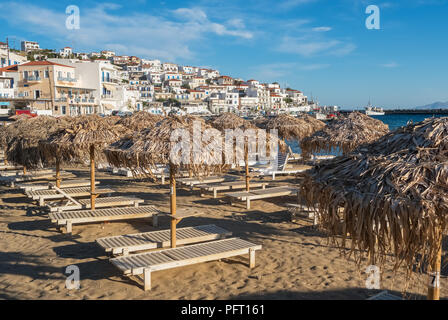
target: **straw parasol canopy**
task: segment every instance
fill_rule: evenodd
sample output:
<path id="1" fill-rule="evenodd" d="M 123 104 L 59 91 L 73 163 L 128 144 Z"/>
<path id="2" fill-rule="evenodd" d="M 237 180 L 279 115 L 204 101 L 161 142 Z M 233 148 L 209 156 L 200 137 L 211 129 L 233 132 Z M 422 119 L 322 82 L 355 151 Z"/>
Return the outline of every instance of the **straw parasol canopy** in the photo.
<path id="1" fill-rule="evenodd" d="M 279 137 L 288 140 L 295 140 L 299 141 L 319 130 L 325 127 L 325 123 L 310 116 L 306 116 L 298 118 L 285 114 L 281 114 L 272 119 L 269 120 L 263 124 L 261 124 L 263 128 L 268 129 L 277 129 Z"/>
<path id="2" fill-rule="evenodd" d="M 256 126 L 251 123 L 251 122 L 240 117 L 233 113 L 228 112 L 220 114 L 217 118 L 216 118 L 212 121 L 210 123 L 213 127 L 221 131 L 223 131 L 227 129 L 238 129 L 238 128 L 243 130 L 256 128 Z"/>
<path id="3" fill-rule="evenodd" d="M 112 144 L 105 151 L 106 157 L 111 164 L 117 166 L 123 166 L 133 169 L 150 169 L 146 172 L 151 172 L 160 164 L 170 165 L 170 200 L 171 222 L 171 246 L 176 247 L 176 226 L 180 219 L 176 217 L 176 171 L 180 169 L 187 169 L 198 175 L 202 173 L 222 172 L 227 170 L 231 167 L 223 161 L 222 149 L 215 149 L 210 141 L 217 141 L 222 147 L 222 141 L 219 142 L 220 132 L 205 123 L 202 119 L 189 116 L 182 117 L 178 116 L 171 116 L 163 119 L 152 127 Z M 189 144 L 181 144 L 182 149 L 176 149 L 180 140 Z M 201 136 L 195 136 L 197 128 Z M 208 139 L 203 137 L 208 132 Z"/>
<path id="4" fill-rule="evenodd" d="M 186 129 L 191 138 L 193 135 L 193 123 L 196 121 L 202 126 L 202 131 L 213 128 L 205 123 L 203 119 L 191 116 L 172 116 L 164 118 L 156 123 L 152 126 L 132 135 L 125 136 L 105 149 L 106 156 L 109 163 L 116 166 L 124 166 L 133 169 L 146 169 L 150 172 L 161 164 L 169 164 L 177 169 L 188 169 L 197 174 L 205 172 L 221 172 L 225 168 L 220 164 L 215 166 L 211 165 L 204 166 L 203 163 L 213 163 L 210 157 L 213 153 L 210 146 L 205 141 L 192 139 L 191 152 L 189 155 L 191 159 L 195 158 L 195 163 L 172 162 L 171 151 L 175 142 L 171 142 L 172 133 L 177 129 Z M 202 150 L 201 155 L 197 154 L 193 154 L 193 150 Z M 221 134 L 217 130 L 216 133 Z"/>
<path id="5" fill-rule="evenodd" d="M 49 158 L 59 155 L 63 161 L 69 162 L 81 158 L 87 159 L 90 153 L 90 147 L 94 145 L 98 156 L 101 156 L 101 149 L 105 146 L 114 141 L 119 140 L 121 136 L 131 131 L 116 122 L 121 118 L 109 117 L 102 117 L 95 115 L 86 115 L 73 118 L 69 126 L 56 131 L 55 133 L 49 136 L 47 140 L 41 142 L 41 148 Z"/>
<path id="6" fill-rule="evenodd" d="M 164 117 L 159 115 L 152 114 L 148 112 L 144 111 L 140 111 L 132 114 L 132 115 L 121 118 L 117 123 L 129 129 L 137 132 L 150 127 L 154 125 Z"/>
<path id="7" fill-rule="evenodd" d="M 334 148 L 339 148 L 343 154 L 347 154 L 358 146 L 365 143 L 371 143 L 389 132 L 389 127 L 381 121 L 370 117 L 362 113 L 354 111 L 347 116 L 343 116 L 339 119 L 331 121 L 326 127 L 301 141 L 301 148 L 304 154 L 309 154 L 322 151 L 331 152 Z"/>
<path id="8" fill-rule="evenodd" d="M 430 265 L 435 277 L 439 277 L 442 234 L 446 231 L 448 222 L 448 118 L 432 118 L 419 123 L 401 128 L 384 136 L 372 144 L 364 145 L 355 152 L 322 163 L 306 174 L 301 189 L 301 194 L 309 206 L 317 207 L 317 214 L 323 228 L 327 230 L 333 241 L 345 250 L 347 232 L 351 238 L 350 254 L 354 256 L 359 267 L 364 257 L 369 257 L 371 264 L 384 264 L 389 255 L 393 255 L 395 271 L 403 264 L 407 271 L 407 279 L 411 276 L 414 267 L 420 267 L 424 262 Z M 437 297 L 436 288 L 430 288 L 429 298 Z M 339 232 L 341 224 L 343 232 L 342 238 Z M 338 209 L 343 207 L 343 215 Z"/>
<path id="9" fill-rule="evenodd" d="M 223 113 L 214 120 L 210 122 L 213 127 L 221 131 L 224 131 L 230 129 L 234 130 L 239 129 L 243 131 L 250 130 L 258 130 L 257 126 L 251 122 L 242 118 L 238 116 L 233 113 Z M 249 158 L 249 149 L 250 137 L 247 137 L 244 148 L 245 156 L 245 171 L 246 187 L 246 191 L 250 191 L 250 185 L 249 164 L 248 166 Z M 275 140 L 278 142 L 280 150 L 286 150 L 286 145 L 283 141 Z M 269 135 L 270 134 L 266 134 L 266 139 L 270 141 L 274 138 Z M 262 138 L 258 134 L 258 132 L 254 132 L 255 137 Z M 271 146 L 270 144 L 267 144 L 267 148 Z M 268 149 L 267 152 L 271 152 Z"/>
<path id="10" fill-rule="evenodd" d="M 95 192 L 95 159 L 102 159 L 102 149 L 110 143 L 118 140 L 124 135 L 130 133 L 130 130 L 117 122 L 120 118 L 112 117 L 107 117 L 103 118 L 96 115 L 87 115 L 78 117 L 67 127 L 59 130 L 53 134 L 46 140 L 41 142 L 39 145 L 41 149 L 48 158 L 56 158 L 57 166 L 57 171 L 59 171 L 59 165 L 61 161 L 68 162 L 90 159 L 91 193 L 91 210 L 95 209 L 95 199 L 97 195 Z"/>
<path id="11" fill-rule="evenodd" d="M 8 161 L 21 165 L 27 168 L 40 167 L 47 165 L 51 162 L 45 160 L 40 149 L 38 147 L 39 141 L 46 139 L 53 133 L 59 129 L 68 125 L 71 120 L 67 117 L 56 118 L 49 116 L 37 116 L 39 117 L 25 118 L 19 120 L 5 128 L 5 135 L 2 135 L 2 141 L 7 147 L 6 153 Z"/>

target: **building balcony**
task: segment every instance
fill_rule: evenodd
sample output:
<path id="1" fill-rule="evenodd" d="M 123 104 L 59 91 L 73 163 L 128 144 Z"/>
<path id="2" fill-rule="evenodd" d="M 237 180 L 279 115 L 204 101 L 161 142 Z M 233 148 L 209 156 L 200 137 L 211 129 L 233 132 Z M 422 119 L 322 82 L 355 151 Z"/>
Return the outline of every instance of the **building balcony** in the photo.
<path id="1" fill-rule="evenodd" d="M 101 95 L 101 98 L 104 99 L 112 99 L 115 97 L 112 95 L 103 95 L 105 94 Z"/>
<path id="2" fill-rule="evenodd" d="M 66 82 L 77 82 L 77 79 L 76 78 L 66 77 L 59 77 L 58 76 L 57 81 Z"/>
<path id="3" fill-rule="evenodd" d="M 117 78 L 105 78 L 101 80 L 103 81 L 101 82 L 109 83 L 113 83 L 117 84 L 121 83 L 121 80 Z"/>
<path id="4" fill-rule="evenodd" d="M 41 77 L 35 76 L 28 76 L 28 78 L 23 79 L 27 82 L 41 81 L 42 80 Z"/>

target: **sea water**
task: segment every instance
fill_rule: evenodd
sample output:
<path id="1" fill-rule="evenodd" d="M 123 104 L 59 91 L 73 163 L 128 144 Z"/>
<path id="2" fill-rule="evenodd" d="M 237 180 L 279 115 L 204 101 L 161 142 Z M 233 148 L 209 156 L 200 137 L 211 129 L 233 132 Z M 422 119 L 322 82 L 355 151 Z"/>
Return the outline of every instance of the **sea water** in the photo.
<path id="1" fill-rule="evenodd" d="M 406 126 L 408 122 L 416 123 L 425 120 L 426 118 L 437 117 L 442 117 L 447 115 L 416 114 L 386 114 L 388 115 L 376 116 L 371 117 L 380 120 L 389 126 L 389 129 L 392 131 L 402 126 Z M 294 153 L 301 153 L 301 150 L 298 141 L 287 141 L 287 144 L 290 146 Z M 338 150 L 334 150 L 333 152 L 327 153 L 317 153 L 318 155 L 325 154 L 329 154 L 338 155 Z"/>

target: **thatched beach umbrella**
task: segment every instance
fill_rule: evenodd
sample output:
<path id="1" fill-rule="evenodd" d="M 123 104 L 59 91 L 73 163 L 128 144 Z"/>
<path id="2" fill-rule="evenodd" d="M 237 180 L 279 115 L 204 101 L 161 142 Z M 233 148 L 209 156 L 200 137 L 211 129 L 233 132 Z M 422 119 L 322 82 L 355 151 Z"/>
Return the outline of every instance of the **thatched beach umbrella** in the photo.
<path id="1" fill-rule="evenodd" d="M 404 263 L 409 279 L 414 267 L 420 268 L 425 261 L 429 264 L 433 277 L 428 290 L 428 299 L 439 299 L 439 285 L 442 237 L 447 228 L 448 220 L 448 118 L 432 118 L 419 123 L 401 128 L 384 136 L 374 143 L 366 145 L 345 156 L 341 156 L 332 161 L 323 162 L 306 175 L 300 191 L 309 206 L 316 206 L 319 219 L 331 237 L 341 248 L 345 248 L 346 234 L 350 234 L 352 244 L 350 250 L 359 266 L 363 257 L 369 257 L 371 265 L 377 263 L 384 264 L 388 255 L 392 254 L 395 261 L 395 271 Z M 341 223 L 343 231 L 342 242 L 338 236 Z M 344 209 L 342 218 L 339 211 L 340 206 Z"/>
<path id="2" fill-rule="evenodd" d="M 163 119 L 163 116 L 159 115 L 152 114 L 148 112 L 144 111 L 140 111 L 132 114 L 132 115 L 124 117 L 117 121 L 117 124 L 123 125 L 125 127 L 133 131 L 137 132 L 150 127 L 154 125 L 159 121 Z"/>
<path id="3" fill-rule="evenodd" d="M 91 203 L 91 209 L 95 210 L 95 200 L 97 196 L 95 192 L 95 158 L 101 158 L 103 148 L 110 143 L 118 140 L 124 135 L 130 131 L 123 126 L 116 123 L 119 118 L 111 117 L 107 117 L 103 118 L 96 115 L 79 116 L 67 127 L 57 131 L 46 140 L 39 143 L 40 147 L 48 158 L 56 157 L 57 161 L 57 166 L 60 161 L 65 161 L 69 162 L 75 160 L 82 161 L 86 159 L 90 160 Z"/>
<path id="4" fill-rule="evenodd" d="M 32 118 L 24 118 L 7 127 L 6 130 L 9 137 L 7 143 L 7 148 L 6 153 L 8 161 L 23 166 L 25 174 L 27 168 L 42 167 L 45 162 L 48 164 L 50 162 L 44 161 L 44 157 L 38 147 L 39 140 L 40 141 L 47 138 L 59 129 L 68 125 L 70 120 L 65 117 L 61 118 L 56 118 L 49 116 L 40 116 Z"/>
<path id="5" fill-rule="evenodd" d="M 278 136 L 286 140 L 293 140 L 300 141 L 306 137 L 310 136 L 315 132 L 325 127 L 325 123 L 321 121 L 309 116 L 305 116 L 298 118 L 285 114 L 281 114 L 272 119 L 268 120 L 263 127 L 266 129 L 278 129 Z"/>
<path id="6" fill-rule="evenodd" d="M 205 173 L 224 172 L 231 167 L 222 161 L 222 149 L 215 150 L 211 142 L 203 138 L 202 132 L 207 133 L 210 140 L 215 141 L 222 145 L 221 132 L 207 125 L 204 121 L 194 117 L 184 117 L 174 116 L 165 118 L 152 127 L 130 137 L 125 138 L 105 149 L 105 154 L 110 164 L 117 166 L 124 166 L 133 169 L 144 168 L 150 172 L 160 164 L 169 165 L 170 173 L 170 202 L 171 224 L 171 247 L 176 247 L 176 225 L 179 220 L 176 217 L 176 179 L 175 175 L 178 170 L 185 169 L 191 170 L 196 175 Z M 179 144 L 183 147 L 179 149 L 178 137 L 189 145 Z M 196 136 L 195 126 L 199 126 L 201 136 Z"/>
<path id="7" fill-rule="evenodd" d="M 352 112 L 347 116 L 343 116 L 336 120 L 332 120 L 326 127 L 301 141 L 301 148 L 304 154 L 309 154 L 321 151 L 331 152 L 334 148 L 339 148 L 343 154 L 346 154 L 354 149 L 358 146 L 365 143 L 370 143 L 378 139 L 389 132 L 389 127 L 381 121 L 370 117 L 359 112 Z"/>
<path id="8" fill-rule="evenodd" d="M 258 128 L 250 122 L 232 113 L 227 112 L 222 114 L 212 121 L 210 123 L 213 127 L 219 130 L 224 132 L 225 130 L 232 129 L 232 130 L 239 129 L 244 131 L 248 129 L 252 129 L 254 130 Z M 249 158 L 248 152 L 249 147 L 248 145 L 249 141 L 245 141 L 244 151 L 245 163 L 245 171 L 246 191 L 250 191 L 250 185 L 249 164 L 248 166 Z"/>

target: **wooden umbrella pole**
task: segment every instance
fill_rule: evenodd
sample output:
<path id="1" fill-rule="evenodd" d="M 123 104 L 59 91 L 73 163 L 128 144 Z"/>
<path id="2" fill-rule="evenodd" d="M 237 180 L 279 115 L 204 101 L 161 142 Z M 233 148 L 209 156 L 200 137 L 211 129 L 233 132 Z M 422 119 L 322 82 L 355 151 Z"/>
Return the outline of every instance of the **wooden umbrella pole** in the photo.
<path id="1" fill-rule="evenodd" d="M 246 191 L 249 192 L 250 190 L 250 178 L 249 174 L 248 157 L 248 148 L 245 148 L 245 173 L 246 187 Z"/>
<path id="2" fill-rule="evenodd" d="M 176 213 L 176 189 L 175 170 L 174 165 L 170 163 L 170 212 L 172 216 L 171 219 L 171 248 L 175 248 L 176 246 L 176 221 L 175 217 Z"/>
<path id="3" fill-rule="evenodd" d="M 6 149 L 5 147 L 4 154 L 4 164 L 7 165 L 8 165 L 8 162 L 6 154 L 7 154 Z"/>
<path id="4" fill-rule="evenodd" d="M 60 160 L 58 156 L 56 159 L 56 185 L 59 189 L 61 185 L 60 168 Z"/>
<path id="5" fill-rule="evenodd" d="M 430 300 L 439 300 L 440 298 L 440 279 L 441 265 L 442 243 L 442 236 L 440 237 L 441 241 L 437 256 L 430 269 L 429 277 L 428 290 L 428 294 L 427 299 Z"/>
<path id="6" fill-rule="evenodd" d="M 95 148 L 93 144 L 90 147 L 90 177 L 91 201 L 91 210 L 95 210 L 95 163 L 95 152 L 94 154 Z"/>
<path id="7" fill-rule="evenodd" d="M 23 175 L 26 175 L 27 173 L 27 169 L 25 165 L 23 167 Z"/>

